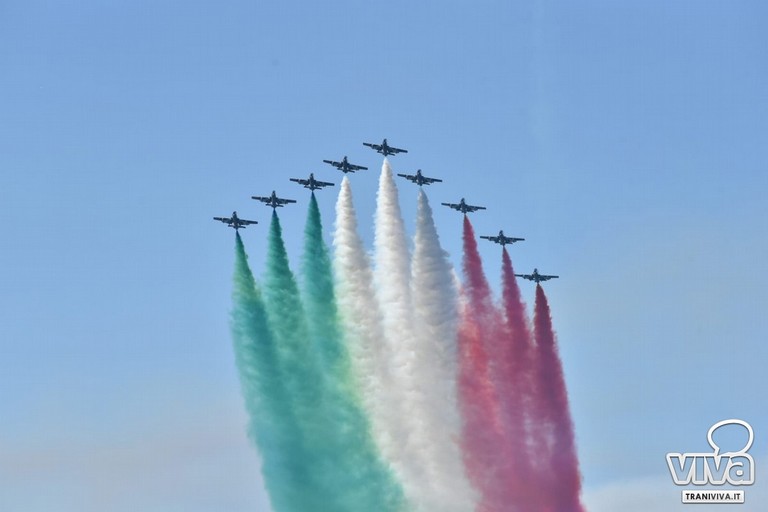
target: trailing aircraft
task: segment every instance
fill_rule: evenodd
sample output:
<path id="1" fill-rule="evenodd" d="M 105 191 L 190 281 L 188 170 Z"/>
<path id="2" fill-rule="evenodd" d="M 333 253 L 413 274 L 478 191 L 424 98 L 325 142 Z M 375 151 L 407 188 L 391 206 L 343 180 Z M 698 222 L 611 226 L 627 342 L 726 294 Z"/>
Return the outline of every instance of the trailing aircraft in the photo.
<path id="1" fill-rule="evenodd" d="M 458 204 L 454 203 L 440 203 L 443 205 L 447 206 L 451 208 L 459 211 L 465 214 L 479 210 L 485 210 L 486 208 L 482 206 L 475 206 L 466 204 L 465 199 L 461 197 L 461 201 Z"/>
<path id="2" fill-rule="evenodd" d="M 285 199 L 277 197 L 274 190 L 271 195 L 267 197 L 259 196 L 252 196 L 252 200 L 253 199 L 260 201 L 275 209 L 275 208 L 284 206 L 285 204 L 296 203 L 296 201 L 291 199 Z"/>
<path id="3" fill-rule="evenodd" d="M 535 268 L 532 274 L 515 274 L 516 277 L 520 277 L 529 280 L 534 281 L 537 283 L 551 279 L 560 277 L 555 275 L 545 275 L 539 274 L 537 269 Z"/>
<path id="4" fill-rule="evenodd" d="M 255 221 L 243 219 L 239 219 L 235 210 L 230 218 L 220 217 L 215 217 L 212 219 L 222 222 L 235 229 L 238 230 L 241 228 L 245 229 L 247 225 L 256 224 L 259 222 Z"/>
<path id="5" fill-rule="evenodd" d="M 393 147 L 388 145 L 386 137 L 381 144 L 377 144 L 365 142 L 362 144 L 373 149 L 377 152 L 383 154 L 385 157 L 389 155 L 395 155 L 399 153 L 407 153 L 407 150 Z"/>
<path id="6" fill-rule="evenodd" d="M 354 172 L 358 170 L 367 170 L 367 167 L 358 165 L 352 164 L 348 162 L 347 156 L 344 156 L 341 162 L 329 160 L 323 160 L 324 163 L 327 163 L 335 167 L 339 170 L 345 173 Z"/>
<path id="7" fill-rule="evenodd" d="M 526 239 L 522 238 L 508 237 L 504 235 L 503 230 L 500 230 L 498 236 L 487 236 L 481 235 L 480 238 L 488 240 L 503 246 L 507 244 L 511 244 L 519 241 L 523 241 Z"/>
<path id="8" fill-rule="evenodd" d="M 442 180 L 440 179 L 423 176 L 420 169 L 418 169 L 415 175 L 402 174 L 398 173 L 397 175 L 415 183 L 421 186 L 426 184 L 427 185 L 437 182 L 442 182 Z"/>
<path id="9" fill-rule="evenodd" d="M 315 179 L 313 173 L 310 173 L 309 179 L 290 178 L 290 181 L 296 182 L 313 191 L 317 189 L 321 189 L 327 186 L 334 186 L 334 183 L 320 181 Z"/>

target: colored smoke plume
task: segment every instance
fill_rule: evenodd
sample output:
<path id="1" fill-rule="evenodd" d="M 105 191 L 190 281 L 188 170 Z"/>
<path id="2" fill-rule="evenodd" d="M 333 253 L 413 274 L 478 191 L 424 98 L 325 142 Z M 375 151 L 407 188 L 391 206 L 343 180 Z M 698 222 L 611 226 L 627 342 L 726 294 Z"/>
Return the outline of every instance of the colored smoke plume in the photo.
<path id="1" fill-rule="evenodd" d="M 548 485 L 548 500 L 546 509 L 555 512 L 585 512 L 580 500 L 581 482 L 577 457 L 574 432 L 561 360 L 558 351 L 555 334 L 553 330 L 549 305 L 543 288 L 537 283 L 534 318 L 534 334 L 536 346 L 538 369 L 537 382 L 538 392 L 536 397 L 539 409 L 535 417 L 544 423 L 536 427 L 541 428 L 551 436 L 547 445 L 542 453 L 546 453 L 548 466 L 541 476 Z"/>
<path id="2" fill-rule="evenodd" d="M 464 216 L 463 243 L 464 248 L 463 267 L 465 278 L 463 293 L 465 298 L 461 324 L 459 328 L 459 385 L 460 407 L 463 417 L 462 444 L 464 460 L 469 479 L 481 494 L 477 512 L 500 512 L 508 510 L 514 496 L 510 494 L 508 484 L 508 462 L 515 454 L 508 453 L 505 444 L 498 391 L 493 385 L 487 344 L 499 336 L 500 316 L 493 304 L 491 292 L 484 274 L 473 229 L 469 219 Z"/>

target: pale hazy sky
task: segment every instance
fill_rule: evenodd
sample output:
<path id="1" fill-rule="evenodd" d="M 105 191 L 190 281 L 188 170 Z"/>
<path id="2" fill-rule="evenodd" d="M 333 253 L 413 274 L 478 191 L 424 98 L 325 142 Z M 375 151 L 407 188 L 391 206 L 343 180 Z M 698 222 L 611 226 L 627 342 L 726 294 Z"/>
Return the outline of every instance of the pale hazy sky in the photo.
<path id="1" fill-rule="evenodd" d="M 768 70 L 767 6 L 759 1 L 310 2 L 65 1 L 0 1 L 0 333 L 0 509 L 29 511 L 250 511 L 262 503 L 257 455 L 247 441 L 228 328 L 234 233 L 210 219 L 234 210 L 263 223 L 242 233 L 256 273 L 262 273 L 268 209 L 248 198 L 273 191 L 300 201 L 280 212 L 290 252 L 298 256 L 306 210 L 306 192 L 287 180 L 314 172 L 318 179 L 340 182 L 341 174 L 320 161 L 344 156 L 371 168 L 351 177 L 363 235 L 369 244 L 380 158 L 360 143 L 384 138 L 410 152 L 391 159 L 395 172 L 422 170 L 445 181 L 428 189 L 443 243 L 457 264 L 460 256 L 460 216 L 435 204 L 464 197 L 489 209 L 472 217 L 478 234 L 504 232 L 527 240 L 510 248 L 516 270 L 556 273 L 562 278 L 547 285 L 570 391 L 585 488 L 593 512 L 612 511 L 610 497 L 629 488 L 652 500 L 643 510 L 685 509 L 665 467 L 666 451 L 704 451 L 708 426 L 725 417 L 740 417 L 755 426 L 757 459 L 768 451 L 768 414 L 764 405 L 768 287 Z M 406 223 L 412 229 L 417 188 L 399 182 Z M 481 245 L 490 281 L 499 281 L 499 248 Z M 319 196 L 329 236 L 337 188 Z M 522 285 L 529 302 L 534 287 Z"/>

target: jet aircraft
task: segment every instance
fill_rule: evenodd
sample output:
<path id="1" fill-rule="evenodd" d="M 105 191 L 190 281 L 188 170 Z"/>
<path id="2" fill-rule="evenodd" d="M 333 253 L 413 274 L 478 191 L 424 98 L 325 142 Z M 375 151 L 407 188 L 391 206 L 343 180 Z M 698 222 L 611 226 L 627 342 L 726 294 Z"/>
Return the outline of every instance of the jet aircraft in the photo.
<path id="1" fill-rule="evenodd" d="M 327 186 L 334 186 L 334 183 L 320 181 L 315 179 L 313 173 L 311 173 L 308 179 L 290 178 L 290 181 L 296 182 L 313 191 L 317 189 L 321 189 Z"/>
<path id="2" fill-rule="evenodd" d="M 323 160 L 324 163 L 327 163 L 335 167 L 339 170 L 345 173 L 354 172 L 358 170 L 367 170 L 367 167 L 358 165 L 352 164 L 348 162 L 347 156 L 344 156 L 341 162 L 334 161 L 330 160 Z"/>
<path id="3" fill-rule="evenodd" d="M 523 241 L 526 239 L 522 238 L 508 237 L 504 235 L 503 230 L 500 230 L 498 236 L 487 236 L 481 235 L 480 238 L 488 240 L 503 246 L 507 244 L 511 244 L 519 241 Z"/>
<path id="4" fill-rule="evenodd" d="M 420 186 L 443 181 L 440 179 L 427 177 L 422 175 L 420 168 L 415 175 L 402 174 L 398 173 L 398 176 L 403 177 L 410 181 L 414 182 Z"/>
<path id="5" fill-rule="evenodd" d="M 485 210 L 486 208 L 482 206 L 475 206 L 466 204 L 464 198 L 461 198 L 461 202 L 457 204 L 453 203 L 441 203 L 441 204 L 449 207 L 458 211 L 460 211 L 466 215 L 467 213 L 472 212 L 479 210 Z"/>
<path id="6" fill-rule="evenodd" d="M 256 224 L 259 222 L 255 221 L 243 219 L 239 219 L 235 210 L 230 218 L 218 217 L 214 217 L 213 219 L 227 224 L 228 226 L 238 230 L 241 228 L 245 229 L 247 225 Z"/>
<path id="7" fill-rule="evenodd" d="M 363 145 L 367 146 L 373 149 L 377 152 L 383 154 L 385 157 L 389 155 L 395 155 L 399 153 L 407 153 L 407 150 L 393 147 L 388 145 L 386 137 L 381 144 L 376 144 L 364 142 Z"/>
<path id="8" fill-rule="evenodd" d="M 551 279 L 560 277 L 553 275 L 545 275 L 539 274 L 537 269 L 535 268 L 532 274 L 515 274 L 516 277 L 520 277 L 529 280 L 534 281 L 537 283 Z"/>
<path id="9" fill-rule="evenodd" d="M 275 209 L 275 208 L 284 206 L 285 204 L 294 203 L 297 201 L 290 199 L 285 199 L 277 197 L 274 190 L 271 195 L 267 197 L 259 196 L 252 196 L 252 200 L 253 199 L 260 201 Z"/>

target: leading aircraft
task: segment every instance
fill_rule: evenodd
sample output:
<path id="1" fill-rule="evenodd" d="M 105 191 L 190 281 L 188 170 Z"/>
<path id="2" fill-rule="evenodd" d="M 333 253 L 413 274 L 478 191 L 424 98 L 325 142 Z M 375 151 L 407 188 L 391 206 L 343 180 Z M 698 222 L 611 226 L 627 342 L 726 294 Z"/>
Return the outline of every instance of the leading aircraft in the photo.
<path id="1" fill-rule="evenodd" d="M 367 170 L 367 167 L 358 165 L 352 164 L 348 162 L 347 156 L 344 156 L 341 162 L 334 161 L 330 160 L 323 160 L 324 163 L 327 163 L 335 167 L 339 170 L 345 173 L 354 172 L 358 170 Z"/>
<path id="2" fill-rule="evenodd" d="M 252 196 L 252 200 L 253 199 L 260 201 L 270 206 L 274 209 L 278 207 L 282 207 L 286 204 L 292 203 L 296 203 L 296 201 L 291 199 L 285 199 L 277 197 L 274 190 L 271 195 L 267 197 L 259 196 Z"/>
<path id="3" fill-rule="evenodd" d="M 453 203 L 441 203 L 441 204 L 449 207 L 456 210 L 460 211 L 466 215 L 467 213 L 472 212 L 479 210 L 485 210 L 486 208 L 482 206 L 475 206 L 466 204 L 464 198 L 461 198 L 461 202 L 457 204 Z"/>
<path id="4" fill-rule="evenodd" d="M 383 154 L 385 157 L 389 155 L 395 155 L 399 153 L 407 153 L 408 151 L 404 149 L 396 148 L 388 145 L 386 137 L 381 144 L 374 144 L 365 142 L 362 144 L 373 149 L 377 152 Z"/>
<path id="5" fill-rule="evenodd" d="M 423 176 L 420 169 L 418 169 L 415 175 L 402 174 L 398 173 L 398 176 L 403 177 L 410 181 L 414 182 L 420 186 L 443 181 L 440 179 L 427 177 Z"/>
<path id="6" fill-rule="evenodd" d="M 534 281 L 537 283 L 551 279 L 560 277 L 555 275 L 545 275 L 539 274 L 537 269 L 535 268 L 532 274 L 515 274 L 516 277 L 520 277 L 529 280 Z"/>
<path id="7" fill-rule="evenodd" d="M 500 230 L 498 236 L 487 236 L 481 235 L 480 238 L 488 240 L 503 246 L 507 244 L 511 244 L 519 241 L 523 241 L 526 239 L 522 238 L 508 237 L 504 235 L 503 230 Z"/>
<path id="8" fill-rule="evenodd" d="M 241 228 L 245 229 L 247 225 L 256 224 L 259 222 L 255 221 L 243 219 L 239 219 L 235 210 L 230 218 L 218 217 L 214 217 L 213 219 L 227 224 L 228 226 L 238 230 Z"/>
<path id="9" fill-rule="evenodd" d="M 296 182 L 313 191 L 317 189 L 321 189 L 327 186 L 334 186 L 334 183 L 320 181 L 315 179 L 313 173 L 311 173 L 308 179 L 290 178 L 290 181 Z"/>

